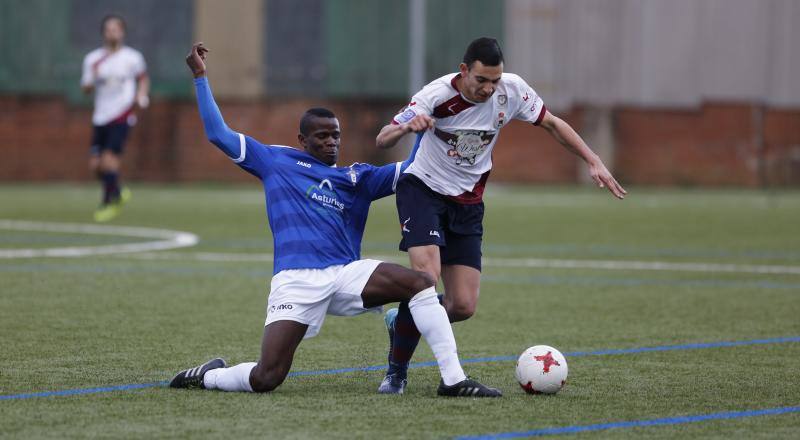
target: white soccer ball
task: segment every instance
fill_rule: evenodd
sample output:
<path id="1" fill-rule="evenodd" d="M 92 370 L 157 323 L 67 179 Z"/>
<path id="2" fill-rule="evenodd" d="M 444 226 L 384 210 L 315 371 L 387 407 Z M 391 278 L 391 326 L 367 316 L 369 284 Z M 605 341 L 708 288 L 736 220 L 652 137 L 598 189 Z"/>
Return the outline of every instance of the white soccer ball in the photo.
<path id="1" fill-rule="evenodd" d="M 516 365 L 516 378 L 521 387 L 529 394 L 555 394 L 565 385 L 568 373 L 568 367 L 565 357 L 555 348 L 544 345 L 536 345 L 525 350 L 519 358 Z"/>

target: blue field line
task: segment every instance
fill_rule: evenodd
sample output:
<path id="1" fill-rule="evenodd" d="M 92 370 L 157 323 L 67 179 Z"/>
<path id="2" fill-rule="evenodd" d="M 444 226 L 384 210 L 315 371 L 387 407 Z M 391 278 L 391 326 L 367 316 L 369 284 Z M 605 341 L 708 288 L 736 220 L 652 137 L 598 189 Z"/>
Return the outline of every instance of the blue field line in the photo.
<path id="1" fill-rule="evenodd" d="M 569 352 L 563 354 L 567 357 L 576 357 L 633 354 L 637 353 L 714 348 L 800 342 L 800 336 L 789 336 L 785 337 L 768 338 L 738 341 L 726 341 L 631 348 L 627 349 L 608 349 L 604 350 Z M 101 387 L 7 395 L 0 395 L 0 400 L 15 400 L 42 397 L 77 395 L 157 387 L 167 385 L 167 381 L 149 383 L 120 385 Z M 371 366 L 289 372 L 288 376 L 293 377 L 343 374 L 347 373 L 381 371 L 385 369 L 386 364 Z M 461 359 L 462 364 L 472 364 L 511 361 L 516 360 L 518 356 L 495 356 L 488 357 Z M 437 365 L 435 361 L 411 363 L 409 368 L 416 368 L 433 367 Z"/>
<path id="2" fill-rule="evenodd" d="M 168 385 L 166 380 L 161 382 L 110 386 L 100 387 L 54 391 L 9 395 L 0 395 L 0 400 L 28 399 L 32 398 L 58 396 L 66 396 L 98 393 L 139 389 L 163 386 Z"/>
<path id="3" fill-rule="evenodd" d="M 693 423 L 714 420 L 721 420 L 795 413 L 800 412 L 800 406 L 790 406 L 755 410 L 723 412 L 686 416 L 669 417 L 656 419 L 638 420 L 587 425 L 579 425 L 538 429 L 527 431 L 496 433 L 471 436 L 464 436 L 456 437 L 457 440 L 487 440 L 526 437 L 537 437 L 553 435 L 571 434 L 612 429 L 644 427 Z"/>

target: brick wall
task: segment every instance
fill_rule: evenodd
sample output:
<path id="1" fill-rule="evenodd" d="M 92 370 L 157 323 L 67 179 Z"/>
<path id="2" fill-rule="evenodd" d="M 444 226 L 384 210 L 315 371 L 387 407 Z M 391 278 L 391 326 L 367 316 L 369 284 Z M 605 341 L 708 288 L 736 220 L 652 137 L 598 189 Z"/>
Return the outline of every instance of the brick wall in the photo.
<path id="1" fill-rule="evenodd" d="M 624 184 L 680 185 L 800 185 L 800 110 L 762 109 L 748 104 L 728 103 L 709 103 L 696 110 L 618 108 L 612 113 L 615 173 Z M 91 132 L 89 108 L 70 106 L 60 98 L 0 97 L 0 181 L 78 181 L 92 179 L 87 170 L 87 152 Z M 250 177 L 230 164 L 227 158 L 206 141 L 194 103 L 190 101 L 155 101 L 149 110 L 141 115 L 126 148 L 123 171 L 127 179 L 153 181 L 248 181 Z M 501 132 L 494 156 L 493 181 L 556 183 L 576 182 L 585 169 L 542 130 L 520 122 L 513 122 Z M 403 103 L 375 101 L 341 102 L 325 102 L 339 117 L 343 130 L 342 164 L 356 161 L 381 163 L 402 158 L 403 150 L 378 151 L 374 147 L 374 138 L 380 128 Z M 255 102 L 232 101 L 219 103 L 227 122 L 233 128 L 268 143 L 296 145 L 297 121 L 303 110 L 321 103 L 301 100 L 270 100 Z M 583 110 L 578 108 L 560 115 L 581 133 Z"/>

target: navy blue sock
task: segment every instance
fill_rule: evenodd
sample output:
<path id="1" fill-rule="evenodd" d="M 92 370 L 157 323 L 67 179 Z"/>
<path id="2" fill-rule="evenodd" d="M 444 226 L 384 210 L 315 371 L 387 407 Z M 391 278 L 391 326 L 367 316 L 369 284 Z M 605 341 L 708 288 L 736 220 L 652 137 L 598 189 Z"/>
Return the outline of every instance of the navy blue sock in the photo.
<path id="1" fill-rule="evenodd" d="M 394 337 L 390 349 L 388 374 L 396 374 L 405 379 L 408 366 L 421 337 L 408 307 L 408 300 L 400 303 L 394 326 Z M 438 295 L 439 301 L 441 304 L 444 296 Z"/>
<path id="2" fill-rule="evenodd" d="M 119 199 L 120 195 L 119 180 L 119 176 L 117 172 L 102 172 L 102 178 L 104 191 L 103 198 L 103 204 L 107 204 L 115 202 Z"/>

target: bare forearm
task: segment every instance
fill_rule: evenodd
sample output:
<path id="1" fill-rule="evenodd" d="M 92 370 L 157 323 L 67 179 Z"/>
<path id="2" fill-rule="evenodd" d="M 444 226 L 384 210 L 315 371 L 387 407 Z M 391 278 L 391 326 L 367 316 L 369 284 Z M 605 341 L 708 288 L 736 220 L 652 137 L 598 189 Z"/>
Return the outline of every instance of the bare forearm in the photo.
<path id="1" fill-rule="evenodd" d="M 560 144 L 573 153 L 581 158 L 588 164 L 590 176 L 600 188 L 606 187 L 615 196 L 620 199 L 623 199 L 627 193 L 623 187 L 616 181 L 597 154 L 595 154 L 577 133 L 564 121 L 547 112 L 541 124 Z"/>
<path id="2" fill-rule="evenodd" d="M 385 126 L 384 126 L 376 138 L 376 144 L 378 148 L 387 149 L 395 146 L 399 139 L 409 132 L 407 125 L 400 125 L 390 124 Z"/>
<path id="3" fill-rule="evenodd" d="M 598 160 L 598 157 L 572 127 L 561 119 L 553 117 L 553 121 L 544 127 L 551 135 L 555 139 L 566 149 L 582 159 L 587 163 L 592 163 Z"/>
<path id="4" fill-rule="evenodd" d="M 138 81 L 137 92 L 139 96 L 148 96 L 150 89 L 150 83 L 149 76 L 143 74 Z"/>

